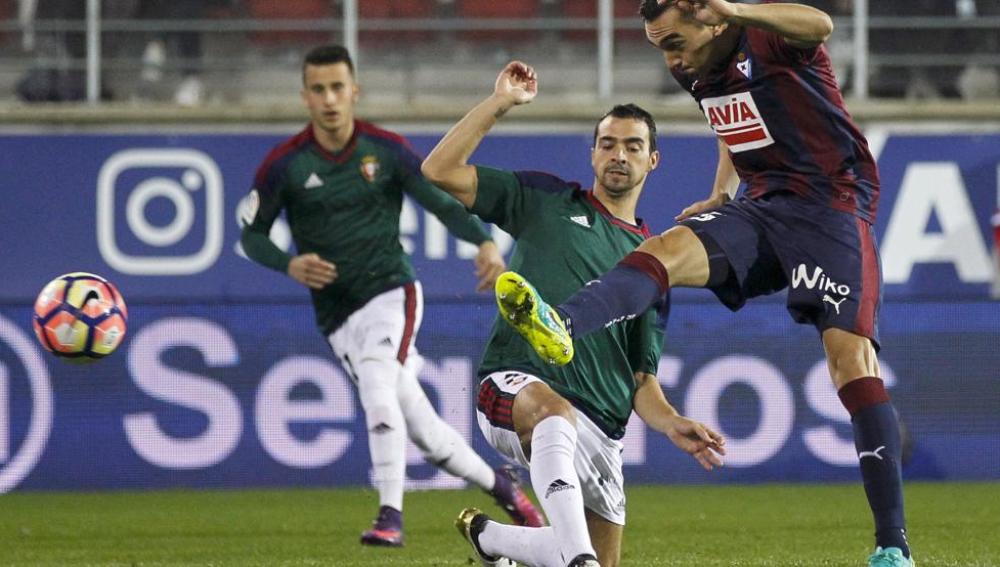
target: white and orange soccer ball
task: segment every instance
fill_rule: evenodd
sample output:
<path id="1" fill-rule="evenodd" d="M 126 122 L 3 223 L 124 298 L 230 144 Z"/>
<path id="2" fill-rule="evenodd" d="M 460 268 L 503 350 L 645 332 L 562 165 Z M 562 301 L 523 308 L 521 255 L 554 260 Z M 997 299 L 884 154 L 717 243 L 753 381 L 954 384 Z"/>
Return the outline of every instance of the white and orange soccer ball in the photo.
<path id="1" fill-rule="evenodd" d="M 121 344 L 126 332 L 128 314 L 124 300 L 115 286 L 100 276 L 84 272 L 74 272 L 57 277 L 48 283 L 39 294 L 34 305 L 33 325 L 36 336 L 44 348 L 59 357 L 72 361 L 88 362 L 102 358 L 110 354 Z"/>

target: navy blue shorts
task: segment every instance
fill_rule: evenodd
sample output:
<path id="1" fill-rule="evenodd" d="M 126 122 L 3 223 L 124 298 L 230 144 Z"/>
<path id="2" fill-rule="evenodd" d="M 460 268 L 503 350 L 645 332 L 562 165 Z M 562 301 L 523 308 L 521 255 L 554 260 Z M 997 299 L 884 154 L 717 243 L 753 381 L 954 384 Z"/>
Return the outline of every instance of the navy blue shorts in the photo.
<path id="1" fill-rule="evenodd" d="M 710 288 L 727 307 L 735 311 L 741 308 L 749 298 L 774 293 L 788 287 L 787 309 L 797 323 L 812 323 L 821 331 L 836 328 L 869 338 L 878 350 L 878 312 L 881 301 L 881 269 L 873 228 L 869 223 L 849 213 L 835 210 L 790 193 L 773 193 L 753 200 L 742 196 L 718 209 L 689 218 L 679 223 L 692 229 L 710 252 L 719 251 L 727 262 L 711 262 Z"/>

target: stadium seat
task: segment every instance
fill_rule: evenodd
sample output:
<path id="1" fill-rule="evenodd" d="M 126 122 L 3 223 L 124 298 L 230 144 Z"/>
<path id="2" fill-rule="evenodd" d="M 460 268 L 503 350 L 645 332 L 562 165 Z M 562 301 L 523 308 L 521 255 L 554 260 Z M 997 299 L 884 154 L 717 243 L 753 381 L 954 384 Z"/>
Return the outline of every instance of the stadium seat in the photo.
<path id="1" fill-rule="evenodd" d="M 438 8 L 443 0 L 363 0 L 358 3 L 359 11 L 359 18 L 364 26 L 364 19 L 395 19 L 399 20 L 432 18 L 437 15 Z M 434 36 L 434 32 L 429 31 L 409 30 L 405 31 L 379 30 L 368 30 L 360 33 L 359 40 L 362 45 L 395 41 L 418 42 L 431 40 Z"/>
<path id="2" fill-rule="evenodd" d="M 0 0 L 0 21 L 7 22 L 13 21 L 17 19 L 17 13 L 16 0 Z M 0 32 L 0 45 L 6 45 L 13 42 L 14 39 L 18 34 L 10 32 Z"/>
<path id="3" fill-rule="evenodd" d="M 638 14 L 638 2 L 634 0 L 613 0 L 613 14 L 616 19 L 632 19 L 636 21 L 635 29 L 625 29 L 616 31 L 616 40 L 643 41 L 645 37 Z M 597 18 L 598 0 L 563 0 L 561 8 L 563 14 L 567 19 L 576 18 Z M 575 40 L 592 41 L 596 39 L 596 31 L 570 30 L 565 33 L 566 39 Z"/>
<path id="4" fill-rule="evenodd" d="M 248 0 L 247 5 L 250 16 L 258 20 L 313 20 L 333 17 L 333 3 L 329 0 L 286 0 L 279 2 L 272 0 Z M 329 32 L 315 31 L 270 31 L 252 32 L 251 39 L 256 45 L 273 47 L 280 46 L 297 47 L 329 41 L 333 32 L 340 30 L 335 28 Z"/>
<path id="5" fill-rule="evenodd" d="M 529 19 L 539 16 L 539 0 L 457 0 L 457 16 L 463 20 L 484 19 Z M 484 31 L 471 31 L 463 33 L 463 39 L 478 41 L 502 41 L 521 40 L 533 37 L 537 33 L 530 30 L 523 31 L 517 30 L 488 30 Z"/>
<path id="6" fill-rule="evenodd" d="M 436 5 L 441 3 L 441 0 L 364 0 L 358 3 L 360 17 L 377 18 L 422 18 L 429 17 L 434 14 Z"/>

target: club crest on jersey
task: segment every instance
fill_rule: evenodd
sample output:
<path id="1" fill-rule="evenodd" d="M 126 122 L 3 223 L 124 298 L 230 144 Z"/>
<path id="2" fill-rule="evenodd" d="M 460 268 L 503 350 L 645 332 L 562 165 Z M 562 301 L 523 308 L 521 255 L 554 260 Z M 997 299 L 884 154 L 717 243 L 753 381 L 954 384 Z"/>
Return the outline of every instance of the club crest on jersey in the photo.
<path id="1" fill-rule="evenodd" d="M 751 69 L 752 63 L 751 61 L 744 52 L 740 52 L 737 57 L 737 62 L 736 66 L 738 71 L 742 74 L 748 79 L 752 78 L 751 77 Z"/>
<path id="2" fill-rule="evenodd" d="M 702 99 L 701 104 L 704 113 L 710 125 L 715 132 L 727 145 L 731 152 L 736 153 L 765 147 L 774 143 L 774 139 L 771 135 L 750 93 L 743 92 L 733 94 Z"/>
<path id="3" fill-rule="evenodd" d="M 380 164 L 376 156 L 368 156 L 362 157 L 360 171 L 364 178 L 369 182 L 373 182 L 378 174 L 380 168 Z"/>

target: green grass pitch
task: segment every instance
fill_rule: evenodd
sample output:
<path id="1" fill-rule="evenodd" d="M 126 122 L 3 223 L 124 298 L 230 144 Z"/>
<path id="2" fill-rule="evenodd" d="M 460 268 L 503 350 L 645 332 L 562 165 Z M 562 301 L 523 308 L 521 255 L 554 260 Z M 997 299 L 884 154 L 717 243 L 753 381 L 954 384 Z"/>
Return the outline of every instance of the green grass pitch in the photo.
<path id="1" fill-rule="evenodd" d="M 362 548 L 356 541 L 376 510 L 376 497 L 370 489 L 330 490 L 184 491 L 80 493 L 19 493 L 0 495 L 0 565 L 179 565 L 470 566 L 471 554 L 451 524 L 461 507 L 476 504 L 495 516 L 501 515 L 486 496 L 474 490 L 407 493 L 405 514 L 407 545 L 402 549 Z M 629 522 L 625 532 L 623 564 L 634 566 L 862 566 L 870 549 L 870 521 L 860 485 L 658 486 L 632 487 L 628 493 Z M 1000 567 L 1000 483 L 911 483 L 906 486 L 911 539 L 918 567 Z"/>

